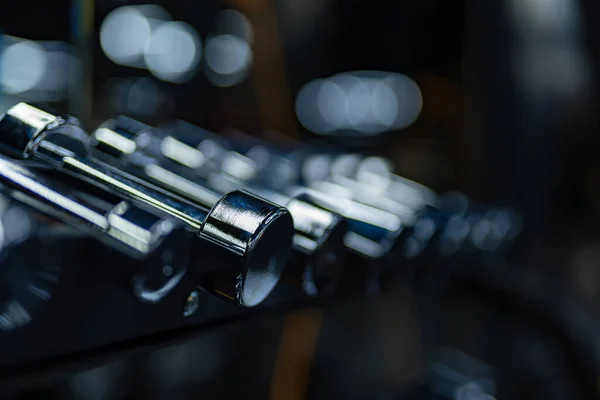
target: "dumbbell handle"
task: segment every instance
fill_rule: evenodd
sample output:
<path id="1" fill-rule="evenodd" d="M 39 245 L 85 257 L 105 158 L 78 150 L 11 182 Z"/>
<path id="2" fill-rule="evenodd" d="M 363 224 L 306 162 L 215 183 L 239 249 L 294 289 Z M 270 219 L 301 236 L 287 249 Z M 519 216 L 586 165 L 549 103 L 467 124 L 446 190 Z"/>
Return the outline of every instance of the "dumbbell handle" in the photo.
<path id="1" fill-rule="evenodd" d="M 0 182 L 8 191 L 12 197 L 35 208 L 60 219 L 83 231 L 93 234 L 101 240 L 114 247 L 125 250 L 130 256 L 140 259 L 146 258 L 175 226 L 174 220 L 168 218 L 160 217 L 139 208 L 126 201 L 122 201 L 109 207 L 102 207 L 106 203 L 98 199 L 94 201 L 92 196 L 82 195 L 36 173 L 32 170 L 24 167 L 4 157 L 0 157 Z"/>

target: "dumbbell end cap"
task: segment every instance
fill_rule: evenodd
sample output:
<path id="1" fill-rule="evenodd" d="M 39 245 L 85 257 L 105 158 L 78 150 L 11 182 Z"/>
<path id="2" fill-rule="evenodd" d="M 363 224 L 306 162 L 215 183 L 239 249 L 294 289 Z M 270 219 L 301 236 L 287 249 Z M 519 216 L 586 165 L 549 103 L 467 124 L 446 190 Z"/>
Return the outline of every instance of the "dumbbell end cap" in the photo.
<path id="1" fill-rule="evenodd" d="M 292 218 L 287 209 L 244 191 L 235 191 L 224 196 L 211 210 L 199 234 L 200 238 L 217 245 L 233 257 L 231 262 L 219 262 L 204 287 L 211 292 L 245 307 L 253 307 L 261 303 L 271 292 L 277 284 L 290 256 L 294 231 Z"/>
<path id="2" fill-rule="evenodd" d="M 286 204 L 294 220 L 295 231 L 294 244 L 299 271 L 288 271 L 288 275 L 295 281 L 294 276 L 301 274 L 300 281 L 305 294 L 312 297 L 330 293 L 334 290 L 341 274 L 346 251 L 344 239 L 348 229 L 347 220 L 338 214 L 323 207 L 320 201 L 305 192 L 294 197 Z"/>
<path id="3" fill-rule="evenodd" d="M 0 147 L 4 153 L 19 158 L 26 159 L 33 155 L 42 141 L 50 142 L 78 156 L 87 156 L 89 152 L 89 139 L 87 135 L 81 128 L 78 119 L 61 115 L 27 103 L 19 103 L 0 116 Z"/>
<path id="4" fill-rule="evenodd" d="M 306 294 L 312 297 L 323 295 L 331 294 L 337 286 L 340 277 L 342 273 L 342 269 L 347 251 L 344 244 L 344 238 L 347 232 L 347 225 L 346 220 L 340 219 L 331 229 L 326 238 L 322 243 L 318 252 L 311 258 L 308 261 L 302 284 Z"/>

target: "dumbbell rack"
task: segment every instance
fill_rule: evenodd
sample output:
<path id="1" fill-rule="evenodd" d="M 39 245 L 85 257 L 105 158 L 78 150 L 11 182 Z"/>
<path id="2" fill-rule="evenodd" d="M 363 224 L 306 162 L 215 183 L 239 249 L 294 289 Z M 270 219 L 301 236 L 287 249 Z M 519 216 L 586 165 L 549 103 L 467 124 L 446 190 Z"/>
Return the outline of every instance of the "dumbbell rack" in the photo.
<path id="1" fill-rule="evenodd" d="M 89 137 L 76 120 L 21 103 L 0 118 L 0 188 L 6 202 L 23 211 L 34 228 L 2 252 L 28 262 L 22 269 L 19 261 L 5 262 L 6 297 L 4 313 L 0 317 L 0 385 L 14 385 L 25 380 L 129 352 L 184 340 L 217 325 L 318 304 L 342 296 L 362 294 L 383 270 L 406 268 L 460 253 L 500 251 L 514 236 L 514 224 L 506 226 L 506 213 L 478 210 L 480 217 L 443 213 L 433 205 L 421 206 L 418 212 L 404 212 L 402 218 L 380 203 L 355 202 L 311 189 L 298 196 L 296 187 L 283 190 L 257 181 L 215 180 L 215 170 L 202 179 L 195 177 L 196 170 L 186 163 L 186 145 L 182 141 L 176 152 L 164 148 L 165 141 L 178 142 L 177 138 L 133 121 L 105 123 Z M 485 226 L 490 239 L 467 240 L 469 226 Z M 369 218 L 380 214 L 403 221 L 404 226 L 393 227 Z M 385 250 L 371 253 L 355 245 L 357 238 Z M 280 285 L 276 286 L 291 251 L 292 258 Z M 166 173 L 162 180 L 149 173 L 157 168 Z M 12 281 L 12 270 L 30 274 Z M 53 275 L 44 269 L 52 265 Z"/>

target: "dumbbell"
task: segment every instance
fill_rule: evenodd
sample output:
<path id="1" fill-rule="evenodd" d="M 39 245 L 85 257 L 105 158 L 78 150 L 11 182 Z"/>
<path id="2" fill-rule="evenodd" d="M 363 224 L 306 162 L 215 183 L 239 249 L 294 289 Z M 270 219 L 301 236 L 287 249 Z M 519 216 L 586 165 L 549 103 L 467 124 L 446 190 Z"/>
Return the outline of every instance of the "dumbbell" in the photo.
<path id="1" fill-rule="evenodd" d="M 38 161 L 55 169 L 64 177 L 70 177 L 88 189 L 93 187 L 104 193 L 111 193 L 175 218 L 180 221 L 196 236 L 192 246 L 191 269 L 198 277 L 199 286 L 220 297 L 246 307 L 256 306 L 268 296 L 277 283 L 289 256 L 293 233 L 293 223 L 288 211 L 282 207 L 266 201 L 246 192 L 238 191 L 223 196 L 210 210 L 196 205 L 91 157 L 88 136 L 73 119 L 61 117 L 25 103 L 20 103 L 6 112 L 0 120 L 0 149 L 7 154 L 20 159 Z"/>
<path id="2" fill-rule="evenodd" d="M 119 264 L 110 272 L 123 275 L 127 266 L 126 279 L 131 279 L 133 291 L 141 301 L 154 302 L 167 293 L 181 276 L 174 275 L 165 282 L 155 279 L 167 265 L 174 270 L 184 271 L 188 264 L 190 251 L 185 230 L 170 218 L 160 217 L 124 201 L 109 206 L 105 201 L 81 194 L 72 188 L 61 184 L 40 171 L 20 165 L 14 161 L 0 156 L 0 204 L 2 219 L 1 228 L 0 273 L 2 280 L 0 287 L 0 330 L 11 330 L 29 323 L 50 299 L 65 269 L 87 262 L 89 237 L 94 237 L 111 248 L 112 264 Z"/>
<path id="3" fill-rule="evenodd" d="M 242 185 L 233 185 L 223 190 L 213 190 L 196 175 L 193 167 L 203 160 L 205 156 L 199 151 L 188 146 L 174 138 L 166 136 L 159 131 L 137 121 L 122 116 L 104 123 L 93 134 L 93 143 L 97 157 L 111 163 L 116 163 L 119 167 L 134 175 L 152 182 L 206 207 L 213 207 L 223 193 L 240 189 Z M 301 288 L 306 295 L 313 296 L 331 293 L 336 284 L 345 255 L 343 240 L 346 230 L 346 220 L 339 215 L 324 209 L 310 196 L 306 194 L 291 197 L 272 191 L 261 190 L 255 187 L 243 186 L 246 190 L 288 208 L 294 220 L 293 254 L 291 264 L 284 275 L 284 280 L 292 289 Z M 166 157 L 165 152 L 180 161 L 179 164 Z"/>

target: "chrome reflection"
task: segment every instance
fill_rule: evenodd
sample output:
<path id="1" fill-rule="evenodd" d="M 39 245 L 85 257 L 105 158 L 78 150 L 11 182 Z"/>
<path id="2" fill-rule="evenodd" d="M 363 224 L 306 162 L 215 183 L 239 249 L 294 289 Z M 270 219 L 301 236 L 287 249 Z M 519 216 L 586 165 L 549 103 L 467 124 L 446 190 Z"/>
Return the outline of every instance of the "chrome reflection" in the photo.
<path id="1" fill-rule="evenodd" d="M 17 165 L 6 159 L 0 159 L 0 183 L 10 190 L 10 194 L 14 199 L 52 216 L 96 237 L 103 242 L 133 258 L 135 263 L 140 263 L 139 271 L 141 275 L 163 267 L 164 256 L 167 252 L 178 251 L 177 257 L 170 259 L 172 268 L 183 274 L 187 268 L 191 251 L 183 230 L 169 219 L 149 213 L 126 202 L 120 202 L 111 206 L 108 202 L 63 186 L 45 177 Z M 165 296 L 174 286 L 164 287 L 160 295 Z M 155 302 L 163 297 L 154 297 Z"/>

